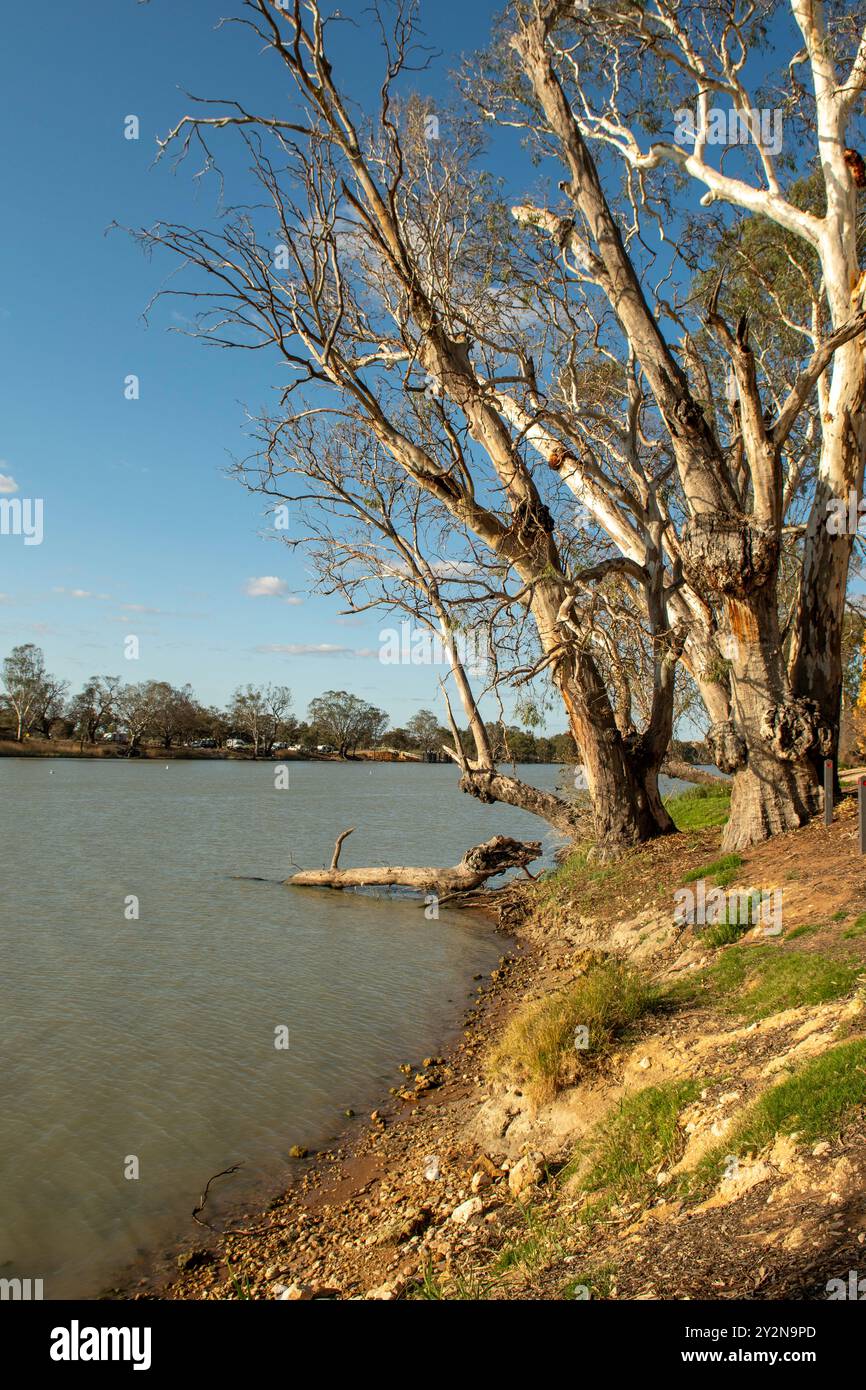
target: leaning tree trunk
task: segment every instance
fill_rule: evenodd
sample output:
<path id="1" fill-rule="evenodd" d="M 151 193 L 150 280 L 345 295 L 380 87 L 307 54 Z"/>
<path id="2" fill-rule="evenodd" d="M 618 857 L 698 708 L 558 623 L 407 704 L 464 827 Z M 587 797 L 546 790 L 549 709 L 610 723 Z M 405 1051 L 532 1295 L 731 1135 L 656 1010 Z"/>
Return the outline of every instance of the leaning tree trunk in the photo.
<path id="1" fill-rule="evenodd" d="M 548 653 L 558 653 L 552 665 L 553 681 L 560 691 L 568 715 L 570 728 L 581 756 L 590 801 L 598 853 L 603 856 L 615 855 L 632 846 L 675 831 L 676 827 L 662 803 L 658 788 L 658 774 L 663 752 L 654 748 L 652 740 L 637 738 L 627 741 L 618 728 L 608 692 L 597 666 L 588 650 L 572 640 L 564 642 L 558 619 L 565 593 L 560 589 L 538 585 L 532 606 L 542 644 Z"/>
<path id="2" fill-rule="evenodd" d="M 720 643 L 728 659 L 731 694 L 730 719 L 712 724 L 706 739 L 719 770 L 733 774 L 731 813 L 722 839 L 725 850 L 741 849 L 776 834 L 801 827 L 822 808 L 821 792 L 814 759 L 828 745 L 829 731 L 822 723 L 816 703 L 793 695 L 782 650 L 776 590 L 778 540 L 773 530 L 739 516 L 715 513 L 694 517 L 685 529 L 684 544 L 688 568 L 702 588 L 716 597 L 725 624 Z"/>
<path id="3" fill-rule="evenodd" d="M 495 768 L 479 768 L 469 764 L 461 771 L 460 790 L 486 804 L 501 802 L 541 818 L 559 832 L 573 839 L 586 833 L 586 819 L 580 808 L 556 795 L 534 787 L 523 781 L 500 772 Z"/>
<path id="4" fill-rule="evenodd" d="M 850 528 L 849 500 L 861 498 L 866 451 L 866 352 L 860 338 L 838 349 L 824 422 L 819 476 L 806 537 L 795 627 L 792 678 L 795 695 L 815 701 L 823 721 L 833 732 L 828 754 L 837 760 L 842 688 L 842 637 L 849 566 L 854 533 Z M 831 524 L 833 504 L 840 506 L 849 524 L 840 527 Z"/>

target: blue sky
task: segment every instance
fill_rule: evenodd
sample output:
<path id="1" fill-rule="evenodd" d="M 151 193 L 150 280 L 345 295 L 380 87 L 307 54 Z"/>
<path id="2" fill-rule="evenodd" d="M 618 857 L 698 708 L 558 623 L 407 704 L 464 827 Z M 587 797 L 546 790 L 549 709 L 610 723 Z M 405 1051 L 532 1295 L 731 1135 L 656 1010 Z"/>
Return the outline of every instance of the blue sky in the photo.
<path id="1" fill-rule="evenodd" d="M 155 143 L 190 106 L 182 91 L 220 96 L 255 92 L 259 107 L 279 108 L 283 78 L 274 60 L 259 56 L 254 38 L 236 28 L 214 29 L 220 14 L 239 9 L 218 0 L 88 0 L 85 5 L 49 0 L 35 13 L 24 5 L 6 13 L 0 75 L 5 202 L 0 290 L 0 474 L 15 481 L 19 498 L 44 498 L 44 541 L 27 547 L 20 536 L 0 536 L 0 657 L 19 641 L 40 644 L 50 668 L 78 686 L 94 672 L 191 684 L 205 702 L 224 703 L 239 683 L 273 680 L 291 685 L 298 713 L 324 688 L 347 688 L 387 709 L 397 725 L 437 699 L 437 668 L 382 666 L 374 656 L 384 618 L 340 619 L 338 600 L 311 596 L 302 558 L 263 534 L 268 527 L 260 502 L 223 474 L 232 456 L 248 452 L 244 412 L 264 405 L 273 379 L 265 356 L 215 351 L 173 332 L 171 301 L 160 304 L 146 327 L 141 314 L 169 268 L 148 260 L 123 232 L 105 233 L 111 223 L 146 226 L 160 217 L 208 223 L 216 205 L 216 185 L 195 186 L 193 161 L 174 174 L 166 161 L 153 168 Z M 459 53 L 483 45 L 495 5 L 440 0 L 424 5 L 424 29 L 442 56 L 417 82 L 436 99 Z M 379 75 L 379 48 L 368 20 L 339 38 L 335 51 L 359 81 Z M 284 594 L 253 597 L 244 592 L 250 578 L 280 579 Z M 274 654 L 260 648 L 325 646 L 342 649 L 330 655 Z M 131 632 L 140 638 L 140 660 L 125 660 L 122 641 Z M 125 400 L 123 379 L 134 373 L 140 378 L 140 399 Z M 140 119 L 140 140 L 124 139 L 124 119 L 132 113 Z"/>
<path id="2" fill-rule="evenodd" d="M 34 641 L 43 647 L 49 667 L 78 687 L 92 672 L 192 684 L 202 701 L 223 705 L 239 683 L 273 681 L 291 685 L 299 715 L 313 696 L 328 688 L 346 688 L 386 709 L 397 726 L 423 706 L 438 708 L 439 667 L 384 666 L 376 659 L 386 615 L 339 618 L 340 601 L 312 595 L 303 557 L 280 545 L 260 502 L 224 474 L 232 458 L 250 452 L 246 418 L 268 404 L 278 369 L 265 355 L 213 350 L 174 331 L 184 302 L 163 300 L 145 325 L 143 312 L 174 266 L 145 258 L 130 238 L 109 225 L 148 226 L 159 218 L 212 226 L 218 198 L 215 179 L 196 181 L 194 157 L 175 172 L 168 160 L 154 166 L 155 144 L 191 106 L 184 93 L 245 99 L 257 110 L 284 110 L 287 92 L 283 71 L 246 30 L 216 26 L 221 13 L 241 11 L 231 0 L 89 0 L 79 5 L 47 0 L 37 12 L 17 5 L 5 17 L 0 63 L 0 136 L 6 193 L 0 266 L 0 492 L 44 500 L 44 541 L 29 547 L 17 536 L 0 536 L 0 658 L 16 643 Z M 500 0 L 422 0 L 422 21 L 429 43 L 442 54 L 414 82 L 435 104 L 460 56 L 485 45 Z M 366 0 L 346 0 L 341 10 L 360 22 L 334 28 L 331 52 L 360 99 L 377 92 L 382 56 Z M 524 193 L 536 177 L 513 132 L 497 137 L 487 167 Z M 228 174 L 242 171 L 228 141 L 218 144 Z M 140 380 L 140 399 L 124 399 L 124 380 L 132 373 Z M 124 121 L 131 114 L 141 121 L 138 141 L 124 139 Z M 242 201 L 249 184 L 229 178 L 228 200 Z M 124 638 L 139 637 L 140 660 L 124 659 Z M 788 18 L 779 46 L 784 55 L 797 45 Z M 549 730 L 565 726 L 556 710 Z"/>

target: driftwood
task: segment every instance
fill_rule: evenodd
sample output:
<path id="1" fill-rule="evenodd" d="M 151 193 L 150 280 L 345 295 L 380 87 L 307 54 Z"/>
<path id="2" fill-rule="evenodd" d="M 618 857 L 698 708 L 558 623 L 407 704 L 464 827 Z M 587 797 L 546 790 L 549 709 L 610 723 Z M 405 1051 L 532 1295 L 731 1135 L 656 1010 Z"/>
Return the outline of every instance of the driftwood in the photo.
<path id="1" fill-rule="evenodd" d="M 330 869 L 308 870 L 297 873 L 285 881 L 290 886 L 319 886 L 339 889 L 364 886 L 391 885 L 440 894 L 460 893 L 478 888 L 489 878 L 515 867 L 524 869 L 542 854 L 541 842 L 522 842 L 507 837 L 497 836 L 467 851 L 459 863 L 451 867 L 431 867 L 379 866 L 339 869 L 338 864 L 343 842 L 352 831 L 347 829 L 337 838 Z"/>

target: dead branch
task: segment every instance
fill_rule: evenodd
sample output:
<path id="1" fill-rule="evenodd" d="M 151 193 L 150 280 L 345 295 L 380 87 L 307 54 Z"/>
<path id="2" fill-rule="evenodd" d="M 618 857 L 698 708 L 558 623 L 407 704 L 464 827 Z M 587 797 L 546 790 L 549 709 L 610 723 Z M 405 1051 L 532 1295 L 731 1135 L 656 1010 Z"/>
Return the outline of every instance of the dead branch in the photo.
<path id="1" fill-rule="evenodd" d="M 353 827 L 345 830 L 339 835 L 336 841 L 331 864 L 331 871 L 337 870 L 343 842 L 347 837 L 353 833 L 355 828 Z"/>
<path id="2" fill-rule="evenodd" d="M 422 891 L 434 891 L 439 895 L 463 892 L 477 888 L 487 880 L 512 868 L 524 868 L 539 857 L 542 851 L 540 842 L 523 842 L 499 835 L 468 850 L 457 865 L 450 867 L 371 866 L 340 870 L 336 865 L 342 835 L 335 850 L 335 861 L 330 869 L 301 871 L 285 881 L 287 885 L 328 887 L 337 889 L 377 885 L 400 886 Z"/>

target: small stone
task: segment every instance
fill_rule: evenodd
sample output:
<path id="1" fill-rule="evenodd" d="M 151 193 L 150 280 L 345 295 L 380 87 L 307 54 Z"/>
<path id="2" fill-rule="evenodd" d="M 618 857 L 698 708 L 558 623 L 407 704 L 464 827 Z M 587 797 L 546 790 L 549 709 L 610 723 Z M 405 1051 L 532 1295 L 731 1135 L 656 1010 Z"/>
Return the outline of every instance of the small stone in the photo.
<path id="1" fill-rule="evenodd" d="M 292 1146 L 289 1152 L 289 1157 L 293 1159 L 302 1159 L 308 1156 L 308 1150 L 301 1145 L 297 1144 Z"/>
<path id="2" fill-rule="evenodd" d="M 396 1295 L 394 1287 L 389 1282 L 368 1291 L 365 1296 L 366 1300 L 391 1301 L 395 1299 Z"/>
<path id="3" fill-rule="evenodd" d="M 183 1273 L 215 1263 L 215 1257 L 212 1251 L 200 1248 L 181 1253 L 177 1258 L 177 1269 Z"/>
<path id="4" fill-rule="evenodd" d="M 543 1171 L 543 1155 L 536 1153 L 528 1153 L 519 1159 L 511 1168 L 508 1175 L 508 1183 L 509 1189 L 513 1196 L 518 1197 L 530 1188 L 537 1185 L 541 1179 Z"/>
<path id="5" fill-rule="evenodd" d="M 639 1069 L 646 1070 L 650 1068 L 652 1064 L 650 1058 L 645 1056 L 638 1063 Z"/>
<path id="6" fill-rule="evenodd" d="M 819 1158 L 824 1156 L 831 1151 L 831 1144 L 827 1141 L 821 1141 L 812 1148 L 812 1157 Z"/>
<path id="7" fill-rule="evenodd" d="M 483 1200 L 476 1196 L 463 1202 L 452 1211 L 450 1220 L 456 1225 L 465 1225 L 473 1218 L 482 1214 L 483 1210 Z"/>

